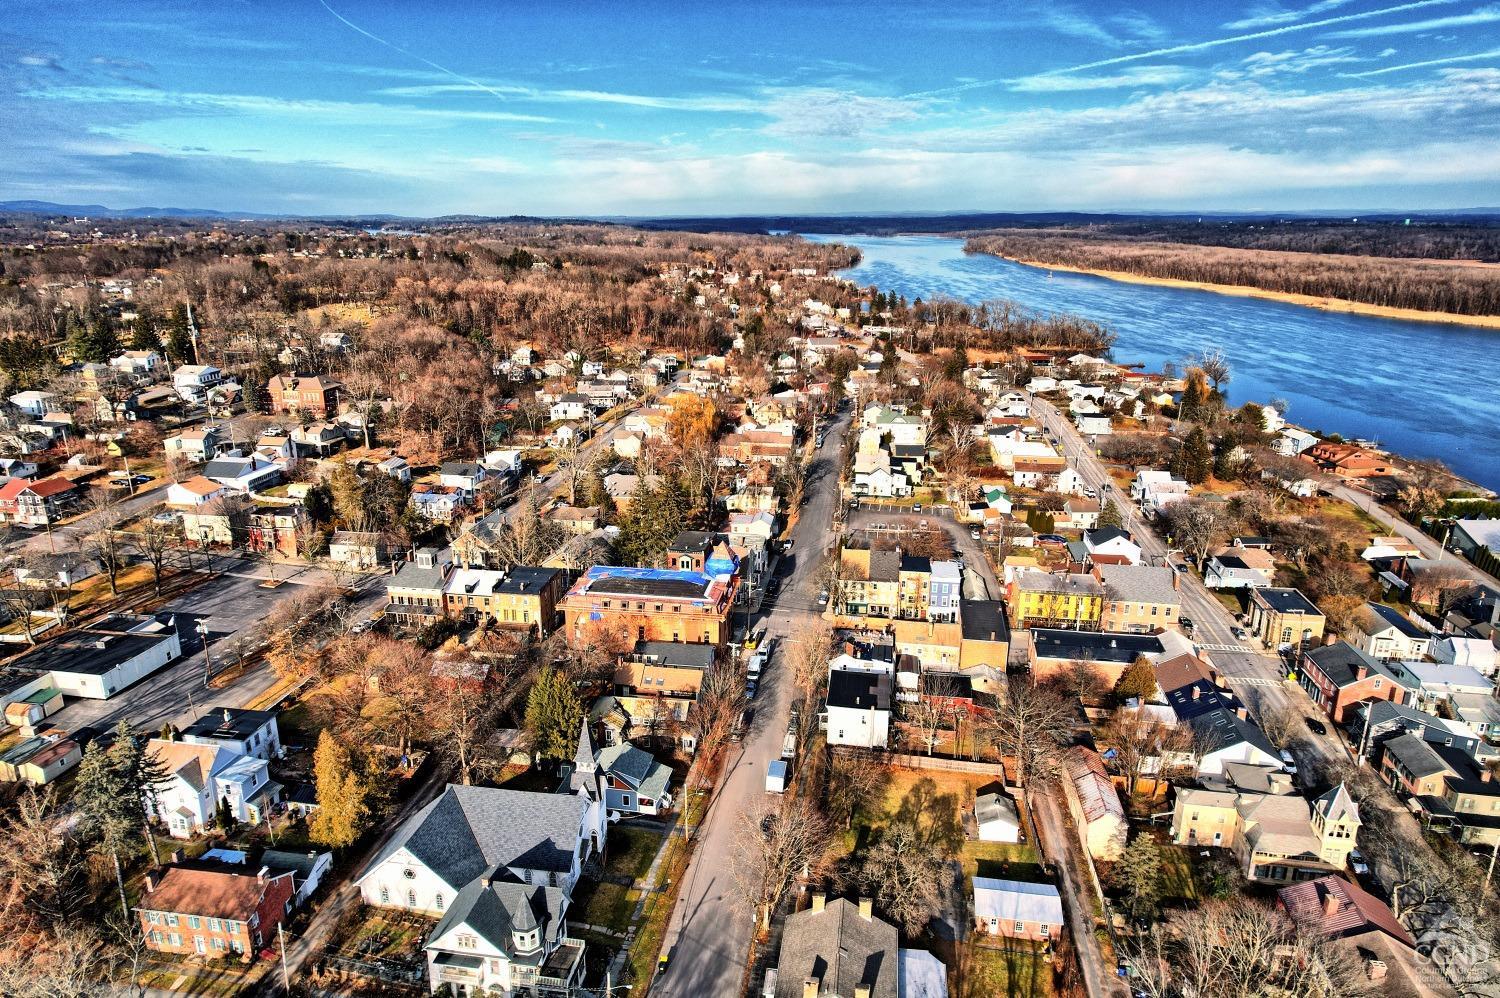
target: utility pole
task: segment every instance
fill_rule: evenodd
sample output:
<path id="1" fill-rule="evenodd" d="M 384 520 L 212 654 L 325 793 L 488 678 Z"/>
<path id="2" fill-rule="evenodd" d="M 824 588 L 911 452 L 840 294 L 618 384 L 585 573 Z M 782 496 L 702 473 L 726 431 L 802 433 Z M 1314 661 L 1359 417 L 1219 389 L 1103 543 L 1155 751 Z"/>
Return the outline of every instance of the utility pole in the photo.
<path id="1" fill-rule="evenodd" d="M 287 964 L 286 951 L 283 926 L 279 920 L 277 926 L 278 938 L 280 943 L 281 957 L 281 967 L 284 991 L 290 996 L 289 974 Z"/>
<path id="2" fill-rule="evenodd" d="M 204 677 L 203 681 L 205 689 L 209 688 L 211 663 L 208 644 L 209 631 L 205 618 L 200 618 L 197 623 L 196 629 L 201 638 L 204 662 Z"/>

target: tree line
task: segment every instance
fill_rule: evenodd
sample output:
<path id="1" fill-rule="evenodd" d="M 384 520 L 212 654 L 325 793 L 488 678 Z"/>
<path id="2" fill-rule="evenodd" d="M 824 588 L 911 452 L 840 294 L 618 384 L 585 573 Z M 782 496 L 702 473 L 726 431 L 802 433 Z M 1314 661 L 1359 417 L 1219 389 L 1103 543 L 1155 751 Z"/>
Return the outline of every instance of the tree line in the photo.
<path id="1" fill-rule="evenodd" d="M 1466 315 L 1500 315 L 1500 270 L 1457 262 L 1346 256 L 1317 252 L 1292 252 L 1086 236 L 1065 232 L 1024 232 L 1004 231 L 975 236 L 965 245 L 968 251 L 1041 264 L 1128 273 L 1146 277 L 1255 288 L 1284 293 L 1336 298 L 1379 306 Z"/>

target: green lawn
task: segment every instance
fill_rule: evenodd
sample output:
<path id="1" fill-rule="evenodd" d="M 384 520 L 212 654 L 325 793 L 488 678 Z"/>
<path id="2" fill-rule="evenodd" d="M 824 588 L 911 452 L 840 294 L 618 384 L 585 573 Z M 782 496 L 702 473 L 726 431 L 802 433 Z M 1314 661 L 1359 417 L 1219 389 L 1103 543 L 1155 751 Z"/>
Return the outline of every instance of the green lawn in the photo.
<path id="1" fill-rule="evenodd" d="M 1032 844 L 967 841 L 962 850 L 963 869 L 966 881 L 975 876 L 991 878 L 1033 881 L 1042 881 L 1047 879 L 1042 872 L 1040 858 Z"/>
<path id="2" fill-rule="evenodd" d="M 1052 968 L 1049 958 L 1019 940 L 1004 949 L 973 944 L 968 974 L 955 998 L 1049 998 L 1054 994 Z"/>
<path id="3" fill-rule="evenodd" d="M 1194 873 L 1192 858 L 1188 849 L 1171 845 L 1161 846 L 1162 901 L 1169 902 L 1180 900 L 1194 902 L 1199 901 L 1199 893 Z"/>
<path id="4" fill-rule="evenodd" d="M 609 832 L 607 842 L 608 857 L 603 882 L 587 881 L 580 884 L 573 897 L 571 916 L 580 922 L 624 932 L 629 928 L 641 891 L 616 881 L 627 878 L 634 884 L 646 875 L 662 841 L 662 835 L 647 829 L 613 827 Z"/>

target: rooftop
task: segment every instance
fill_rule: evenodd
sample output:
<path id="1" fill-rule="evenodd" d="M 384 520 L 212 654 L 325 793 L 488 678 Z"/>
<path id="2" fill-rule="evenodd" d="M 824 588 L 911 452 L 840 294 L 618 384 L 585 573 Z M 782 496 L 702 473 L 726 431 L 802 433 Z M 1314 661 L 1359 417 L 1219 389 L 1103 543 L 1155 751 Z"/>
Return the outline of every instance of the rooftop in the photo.
<path id="1" fill-rule="evenodd" d="M 1172 568 L 1163 566 L 1101 565 L 1097 570 L 1108 597 L 1114 600 L 1170 605 L 1179 605 L 1182 600 L 1175 584 L 1176 574 Z"/>
<path id="2" fill-rule="evenodd" d="M 169 615 L 161 618 L 117 614 L 33 648 L 12 663 L 17 668 L 42 672 L 57 672 L 84 675 L 103 675 L 164 641 L 171 640 L 176 634 L 175 618 Z"/>
<path id="3" fill-rule="evenodd" d="M 1030 570 L 1022 573 L 1017 579 L 1015 585 L 1018 590 L 1028 592 L 1047 592 L 1070 595 L 1088 595 L 1103 596 L 1105 589 L 1093 576 L 1085 574 L 1059 574 Z"/>
<path id="4" fill-rule="evenodd" d="M 886 710 L 890 708 L 890 676 L 885 673 L 840 670 L 835 669 L 830 672 L 826 701 L 828 706 L 861 710 L 872 709 Z"/>
<path id="5" fill-rule="evenodd" d="M 141 897 L 139 907 L 146 910 L 247 921 L 256 910 L 268 882 L 260 879 L 253 873 L 228 872 L 173 865 L 165 868 L 155 888 Z"/>
<path id="6" fill-rule="evenodd" d="M 688 571 L 631 567 L 597 566 L 588 570 L 568 594 L 570 598 L 577 596 L 620 596 L 717 603 L 723 595 L 723 584 L 703 573 Z"/>
<path id="7" fill-rule="evenodd" d="M 1141 655 L 1162 654 L 1164 647 L 1159 637 L 1153 635 L 1109 632 L 1093 632 L 1062 629 L 1033 629 L 1031 633 L 1036 657 L 1051 659 L 1080 659 L 1085 661 L 1108 662 L 1128 664 Z"/>
<path id="8" fill-rule="evenodd" d="M 275 711 L 245 709 L 215 706 L 182 732 L 183 736 L 238 740 L 250 737 L 268 723 L 274 722 L 277 716 Z"/>
<path id="9" fill-rule="evenodd" d="M 1253 591 L 1253 598 L 1278 613 L 1297 613 L 1322 617 L 1321 611 L 1305 596 L 1295 588 L 1258 588 Z"/>
<path id="10" fill-rule="evenodd" d="M 973 641 L 1009 641 L 1010 632 L 1005 604 L 998 600 L 973 600 L 963 599 L 960 604 L 960 619 L 963 639 Z"/>

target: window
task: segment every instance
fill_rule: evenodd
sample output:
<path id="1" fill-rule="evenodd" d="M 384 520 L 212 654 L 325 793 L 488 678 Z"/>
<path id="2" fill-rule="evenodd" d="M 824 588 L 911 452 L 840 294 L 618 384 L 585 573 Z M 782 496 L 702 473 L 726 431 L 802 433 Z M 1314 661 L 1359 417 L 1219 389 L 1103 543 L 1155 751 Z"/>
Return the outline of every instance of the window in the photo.
<path id="1" fill-rule="evenodd" d="M 403 876 L 407 879 L 415 879 L 415 872 L 412 868 L 408 868 L 403 870 Z"/>
<path id="2" fill-rule="evenodd" d="M 1025 928 L 1023 921 L 1016 921 L 1014 924 L 1014 932 L 1017 934 L 1024 934 Z"/>
<path id="3" fill-rule="evenodd" d="M 408 907 L 416 907 L 417 903 L 417 899 L 414 890 L 408 890 L 407 903 Z"/>
<path id="4" fill-rule="evenodd" d="M 440 911 L 444 909 L 444 899 L 443 894 L 439 893 L 435 895 L 434 904 L 435 909 Z"/>
<path id="5" fill-rule="evenodd" d="M 219 918 L 208 918 L 208 928 L 210 931 L 217 932 L 221 931 L 221 923 Z"/>
<path id="6" fill-rule="evenodd" d="M 388 887 L 382 885 L 380 892 L 381 904 L 390 904 L 390 892 Z"/>
<path id="7" fill-rule="evenodd" d="M 196 930 L 202 928 L 201 920 L 199 916 L 189 916 L 189 924 L 191 928 Z"/>

